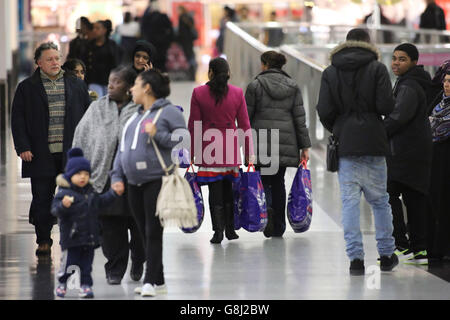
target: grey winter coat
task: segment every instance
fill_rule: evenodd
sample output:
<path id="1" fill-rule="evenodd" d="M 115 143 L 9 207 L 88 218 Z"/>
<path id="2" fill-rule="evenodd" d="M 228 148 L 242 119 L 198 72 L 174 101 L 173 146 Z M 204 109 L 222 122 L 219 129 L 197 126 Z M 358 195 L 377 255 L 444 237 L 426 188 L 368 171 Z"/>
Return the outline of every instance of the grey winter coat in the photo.
<path id="1" fill-rule="evenodd" d="M 266 150 L 268 155 L 272 157 L 276 156 L 276 149 L 271 150 L 271 129 L 279 129 L 279 165 L 283 167 L 297 167 L 300 162 L 300 149 L 309 148 L 311 144 L 306 124 L 305 111 L 300 90 L 296 82 L 289 77 L 285 72 L 279 69 L 271 69 L 261 72 L 248 86 L 245 95 L 249 117 L 252 129 L 255 129 L 258 134 L 253 140 L 258 143 L 254 150 L 258 160 L 260 159 L 260 152 Z M 267 129 L 267 139 L 260 139 L 260 129 Z M 257 165 L 269 166 L 269 164 L 258 162 Z"/>

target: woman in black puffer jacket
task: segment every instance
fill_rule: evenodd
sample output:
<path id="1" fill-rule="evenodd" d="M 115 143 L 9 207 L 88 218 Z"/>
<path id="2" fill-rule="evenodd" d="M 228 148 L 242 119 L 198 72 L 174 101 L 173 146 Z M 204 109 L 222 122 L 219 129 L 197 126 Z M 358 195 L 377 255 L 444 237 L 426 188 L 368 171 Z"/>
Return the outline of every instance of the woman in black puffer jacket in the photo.
<path id="1" fill-rule="evenodd" d="M 269 221 L 264 233 L 266 237 L 276 236 L 281 237 L 286 229 L 285 216 L 286 194 L 284 180 L 286 167 L 298 167 L 301 161 L 309 159 L 308 149 L 311 145 L 306 122 L 301 92 L 296 82 L 280 68 L 287 62 L 285 56 L 274 51 L 267 51 L 261 55 L 262 71 L 248 86 L 245 95 L 251 127 L 256 130 L 257 138 L 262 138 L 255 147 L 255 152 L 258 156 L 257 163 L 257 168 L 266 167 L 267 173 L 278 168 L 274 174 L 261 175 L 267 200 Z M 271 141 L 276 135 L 276 131 L 271 132 L 272 129 L 278 129 L 278 139 Z M 267 133 L 267 140 L 260 134 L 264 129 Z M 282 191 L 272 193 L 272 189 Z"/>

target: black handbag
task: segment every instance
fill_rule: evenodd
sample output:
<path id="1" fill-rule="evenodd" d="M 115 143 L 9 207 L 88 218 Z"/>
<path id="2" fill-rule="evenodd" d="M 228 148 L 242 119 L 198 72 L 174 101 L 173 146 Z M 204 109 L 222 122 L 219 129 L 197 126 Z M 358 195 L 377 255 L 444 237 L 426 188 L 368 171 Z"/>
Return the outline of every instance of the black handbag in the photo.
<path id="1" fill-rule="evenodd" d="M 332 135 L 329 136 L 327 146 L 327 157 L 326 159 L 327 171 L 333 172 L 337 172 L 339 167 L 339 161 L 337 151 L 339 143 L 337 139 L 337 137 L 332 134 Z"/>

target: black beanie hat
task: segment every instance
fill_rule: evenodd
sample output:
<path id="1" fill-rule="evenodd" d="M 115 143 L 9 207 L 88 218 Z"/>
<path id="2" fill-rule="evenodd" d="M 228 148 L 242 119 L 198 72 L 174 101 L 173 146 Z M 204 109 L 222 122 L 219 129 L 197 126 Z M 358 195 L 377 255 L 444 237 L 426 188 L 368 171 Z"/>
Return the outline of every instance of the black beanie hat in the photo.
<path id="1" fill-rule="evenodd" d="M 419 53 L 417 48 L 414 44 L 408 43 L 404 43 L 399 45 L 393 50 L 396 51 L 401 51 L 406 52 L 412 61 L 418 61 L 419 57 Z"/>
<path id="2" fill-rule="evenodd" d="M 83 157 L 83 151 L 79 148 L 71 148 L 67 153 L 68 158 L 65 170 L 64 177 L 64 178 L 70 182 L 73 175 L 81 171 L 86 171 L 90 173 L 91 173 L 91 168 L 89 160 Z"/>
<path id="3" fill-rule="evenodd" d="M 137 43 L 136 44 L 132 54 L 133 60 L 134 58 L 134 56 L 137 51 L 142 51 L 146 52 L 149 56 L 150 58 L 150 62 L 152 62 L 153 63 L 155 55 L 156 55 L 156 50 L 155 46 L 147 41 L 143 40 L 139 40 L 135 42 Z"/>

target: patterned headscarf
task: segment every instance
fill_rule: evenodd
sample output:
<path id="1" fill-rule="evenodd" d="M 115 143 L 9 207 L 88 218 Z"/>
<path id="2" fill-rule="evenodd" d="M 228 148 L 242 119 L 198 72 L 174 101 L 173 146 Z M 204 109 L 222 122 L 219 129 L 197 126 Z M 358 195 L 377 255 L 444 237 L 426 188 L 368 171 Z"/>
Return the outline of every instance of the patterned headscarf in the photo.
<path id="1" fill-rule="evenodd" d="M 443 62 L 443 63 L 438 69 L 435 74 L 434 78 L 432 80 L 433 84 L 438 85 L 442 85 L 444 79 L 447 71 L 450 71 L 450 60 L 447 60 Z"/>

